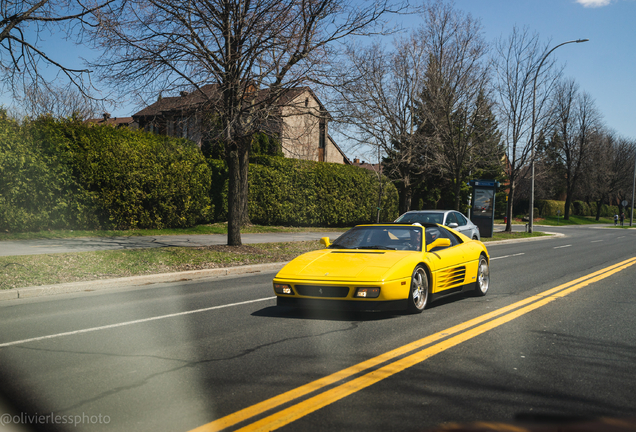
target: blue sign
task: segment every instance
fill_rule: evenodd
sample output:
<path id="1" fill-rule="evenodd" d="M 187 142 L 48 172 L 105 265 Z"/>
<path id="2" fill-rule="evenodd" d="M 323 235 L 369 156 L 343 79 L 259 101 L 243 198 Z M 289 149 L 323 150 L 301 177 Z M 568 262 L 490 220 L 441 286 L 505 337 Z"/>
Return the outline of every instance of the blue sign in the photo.
<path id="1" fill-rule="evenodd" d="M 476 187 L 497 188 L 500 186 L 499 182 L 492 180 L 471 180 L 469 183 L 470 186 Z"/>

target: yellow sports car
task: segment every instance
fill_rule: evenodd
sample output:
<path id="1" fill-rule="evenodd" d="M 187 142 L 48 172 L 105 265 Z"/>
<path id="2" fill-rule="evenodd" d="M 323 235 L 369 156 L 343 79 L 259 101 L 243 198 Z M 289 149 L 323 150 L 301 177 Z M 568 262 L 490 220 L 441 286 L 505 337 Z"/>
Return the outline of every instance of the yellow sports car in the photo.
<path id="1" fill-rule="evenodd" d="M 485 295 L 489 287 L 489 255 L 482 241 L 473 240 L 453 230 L 437 224 L 393 224 L 358 225 L 331 242 L 327 236 L 321 239 L 324 249 L 303 254 L 286 265 L 274 278 L 273 285 L 279 306 L 338 308 L 361 310 L 396 310 L 403 309 L 416 313 L 422 312 L 429 301 L 447 295 L 473 290 L 478 295 Z"/>

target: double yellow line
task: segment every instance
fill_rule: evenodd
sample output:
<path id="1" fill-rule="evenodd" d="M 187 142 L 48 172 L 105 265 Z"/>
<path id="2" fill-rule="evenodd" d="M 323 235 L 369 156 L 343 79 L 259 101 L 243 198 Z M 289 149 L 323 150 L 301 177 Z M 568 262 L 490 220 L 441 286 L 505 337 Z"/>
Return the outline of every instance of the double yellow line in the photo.
<path id="1" fill-rule="evenodd" d="M 636 257 L 634 257 L 510 305 L 398 348 L 254 405 L 194 429 L 190 432 L 209 432 L 222 430 L 274 409 L 348 378 L 400 357 L 400 358 L 363 375 L 348 381 L 279 411 L 239 429 L 241 431 L 271 431 L 283 426 L 421 362 L 439 353 L 506 323 L 555 300 L 566 296 L 586 286 L 604 279 L 629 267 L 636 263 Z M 405 354 L 421 349 L 411 354 Z"/>

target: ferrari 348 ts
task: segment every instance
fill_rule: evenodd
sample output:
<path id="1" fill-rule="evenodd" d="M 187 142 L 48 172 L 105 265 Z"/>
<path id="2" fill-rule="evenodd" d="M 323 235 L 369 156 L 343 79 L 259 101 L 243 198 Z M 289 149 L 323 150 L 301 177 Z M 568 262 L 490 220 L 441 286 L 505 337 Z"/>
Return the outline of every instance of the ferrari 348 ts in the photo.
<path id="1" fill-rule="evenodd" d="M 489 255 L 484 244 L 438 224 L 392 224 L 359 225 L 346 232 L 331 243 L 328 237 L 321 238 L 324 249 L 302 254 L 283 267 L 272 282 L 279 306 L 338 308 L 375 311 L 401 309 L 416 313 L 422 312 L 429 301 L 448 295 L 472 290 L 478 295 L 485 295 L 489 287 Z"/>

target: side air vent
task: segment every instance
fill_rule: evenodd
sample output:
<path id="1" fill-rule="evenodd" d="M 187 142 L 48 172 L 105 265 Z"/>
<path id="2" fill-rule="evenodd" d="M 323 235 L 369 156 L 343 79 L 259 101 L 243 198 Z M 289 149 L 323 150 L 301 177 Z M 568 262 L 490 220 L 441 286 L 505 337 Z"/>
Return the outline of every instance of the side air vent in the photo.
<path id="1" fill-rule="evenodd" d="M 458 285 L 464 284 L 465 277 L 466 273 L 466 269 L 465 265 L 460 267 L 453 268 L 442 272 L 440 272 L 438 282 L 438 289 L 442 290 Z"/>

